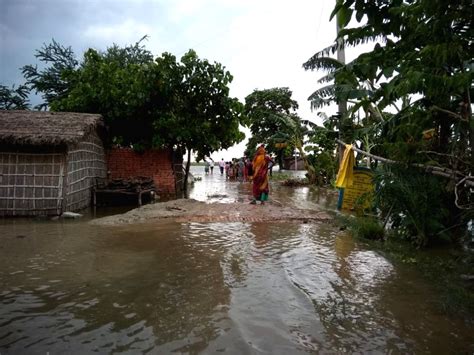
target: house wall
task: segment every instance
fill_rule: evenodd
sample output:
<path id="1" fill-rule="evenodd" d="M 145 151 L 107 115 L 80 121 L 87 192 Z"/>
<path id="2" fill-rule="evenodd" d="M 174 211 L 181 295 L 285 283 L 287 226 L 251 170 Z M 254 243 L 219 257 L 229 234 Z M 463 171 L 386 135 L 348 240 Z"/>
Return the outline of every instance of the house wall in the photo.
<path id="1" fill-rule="evenodd" d="M 65 203 L 63 206 L 63 211 L 76 211 L 88 207 L 91 202 L 92 185 L 94 187 L 96 178 L 105 178 L 107 171 L 105 161 L 105 151 L 101 140 L 98 136 L 96 131 L 93 131 L 84 139 L 76 145 L 69 147 L 67 157 L 67 169 L 66 182 L 63 193 L 65 197 Z"/>
<path id="2" fill-rule="evenodd" d="M 289 158 L 284 158 L 283 163 L 283 168 L 286 170 L 295 170 L 295 161 L 294 157 L 287 157 Z M 303 160 L 299 157 L 297 159 L 296 170 L 305 170 L 305 168 Z"/>
<path id="3" fill-rule="evenodd" d="M 106 156 L 109 179 L 130 179 L 136 177 L 148 177 L 153 179 L 159 195 L 175 196 L 179 191 L 179 182 L 182 169 L 182 158 L 174 157 L 172 149 L 165 149 L 147 150 L 144 152 L 136 152 L 129 148 L 113 148 L 107 151 Z"/>
<path id="4" fill-rule="evenodd" d="M 53 215 L 60 214 L 63 202 L 63 190 L 66 165 L 66 158 L 65 147 L 48 148 L 42 147 L 37 148 L 17 146 L 1 147 L 0 154 L 0 216 L 20 216 Z"/>

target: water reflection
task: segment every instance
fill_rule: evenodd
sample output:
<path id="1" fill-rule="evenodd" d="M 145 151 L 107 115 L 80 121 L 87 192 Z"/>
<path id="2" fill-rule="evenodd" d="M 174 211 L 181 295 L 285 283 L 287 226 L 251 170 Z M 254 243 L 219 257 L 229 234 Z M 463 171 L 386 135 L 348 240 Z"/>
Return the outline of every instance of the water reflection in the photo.
<path id="1" fill-rule="evenodd" d="M 269 243 L 270 239 L 270 228 L 269 223 L 254 223 L 253 225 L 252 223 L 250 230 L 253 235 L 255 248 L 260 249 L 264 249 L 267 244 Z"/>
<path id="2" fill-rule="evenodd" d="M 172 228 L 115 231 L 113 236 L 95 236 L 106 240 L 95 239 L 93 245 L 76 245 L 71 252 L 71 247 L 54 238 L 49 238 L 50 244 L 47 251 L 37 249 L 26 268 L 32 271 L 20 274 L 14 271 L 2 276 L 7 285 L 16 284 L 2 293 L 2 304 L 0 319 L 2 326 L 1 345 L 13 352 L 28 349 L 33 346 L 53 352 L 69 347 L 79 352 L 88 352 L 100 349 L 119 349 L 124 346 L 128 349 L 133 349 L 136 342 L 145 341 L 153 347 L 162 344 L 167 344 L 178 338 L 188 338 L 192 335 L 196 340 L 194 347 L 204 346 L 207 342 L 202 340 L 216 336 L 216 327 L 212 324 L 213 319 L 228 302 L 229 292 L 225 286 L 218 258 L 208 253 L 204 255 L 199 250 L 179 241 L 179 234 L 173 224 Z M 10 261 L 11 266 L 21 264 L 20 257 Z M 54 329 L 55 337 L 51 338 L 51 329 Z M 81 239 L 79 235 L 73 235 L 73 239 Z M 38 267 L 44 264 L 50 268 Z M 142 342 L 139 349 L 145 349 Z M 49 252 L 56 249 L 56 254 Z"/>
<path id="3" fill-rule="evenodd" d="M 297 223 L 164 223 L 106 228 L 93 227 L 84 222 L 10 220 L 0 223 L 0 353 L 24 354 L 66 353 L 70 354 L 103 353 L 205 353 L 226 352 L 238 354 L 257 353 L 295 354 L 304 353 L 472 353 L 471 328 L 459 320 L 438 314 L 434 305 L 438 297 L 411 269 L 390 263 L 382 256 L 353 241 L 350 237 L 338 233 L 331 224 Z M 191 193 L 206 201 L 217 199 L 223 202 L 246 198 L 250 185 L 236 183 L 228 184 L 215 175 L 196 185 Z M 292 189 L 275 186 L 270 197 L 287 204 L 302 204 L 309 208 L 316 205 L 313 189 Z M 319 201 L 326 203 L 333 197 L 329 195 Z"/>

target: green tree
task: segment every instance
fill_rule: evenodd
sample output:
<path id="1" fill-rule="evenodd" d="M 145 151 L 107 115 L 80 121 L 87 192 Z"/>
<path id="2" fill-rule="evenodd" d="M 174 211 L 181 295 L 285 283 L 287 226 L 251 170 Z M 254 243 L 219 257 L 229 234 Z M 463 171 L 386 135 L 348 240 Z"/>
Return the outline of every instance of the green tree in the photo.
<path id="1" fill-rule="evenodd" d="M 421 223 L 413 222 L 412 232 L 419 234 L 423 244 L 433 236 L 462 222 L 469 215 L 453 208 L 455 204 L 461 209 L 472 209 L 472 197 L 469 192 L 469 182 L 474 164 L 474 122 L 471 109 L 471 97 L 473 93 L 472 49 L 472 5 L 470 1 L 462 0 L 449 1 L 435 0 L 392 1 L 376 0 L 370 2 L 355 0 L 338 0 L 332 15 L 341 17 L 346 26 L 354 16 L 360 25 L 340 30 L 335 44 L 319 54 L 311 64 L 315 68 L 326 64 L 317 62 L 323 54 L 328 55 L 336 51 L 339 42 L 346 46 L 353 46 L 372 41 L 376 41 L 373 51 L 362 54 L 349 64 L 337 66 L 333 64 L 330 74 L 336 84 L 344 84 L 343 80 L 353 76 L 354 80 L 352 89 L 360 89 L 361 83 L 369 85 L 367 95 L 360 95 L 353 103 L 353 115 L 349 123 L 353 126 L 360 108 L 369 113 L 359 123 L 360 138 L 364 138 L 369 146 L 373 147 L 374 153 L 409 164 L 416 163 L 418 167 L 431 166 L 448 172 L 453 180 L 448 184 L 433 180 L 424 186 L 451 193 L 451 201 L 441 199 L 442 205 L 432 207 L 450 213 L 441 223 L 435 226 L 422 223 L 418 216 L 408 211 L 409 204 L 400 203 L 403 192 L 400 186 L 410 186 L 409 180 L 390 185 L 394 175 L 386 174 L 384 183 L 380 184 L 381 189 L 391 188 L 391 193 L 379 193 L 386 201 L 391 198 L 391 203 L 379 203 L 385 214 L 392 214 L 392 218 L 417 218 Z M 389 105 L 398 107 L 396 114 L 388 114 L 382 111 Z M 406 179 L 403 174 L 398 174 L 396 179 Z M 418 169 L 417 174 L 424 175 L 423 171 Z M 392 192 L 399 187 L 399 193 Z M 415 195 L 419 189 L 412 190 Z"/>
<path id="2" fill-rule="evenodd" d="M 93 49 L 86 50 L 82 63 L 72 66 L 73 53 L 55 42 L 39 51 L 37 57 L 46 60 L 52 65 L 41 72 L 32 66 L 27 66 L 24 70 L 31 86 L 39 92 L 44 92 L 48 107 L 57 111 L 72 111 L 102 114 L 109 129 L 109 144 L 131 145 L 138 150 L 154 147 L 173 147 L 179 154 L 187 152 L 189 157 L 192 151 L 197 153 L 198 159 L 210 154 L 214 150 L 225 149 L 242 140 L 245 136 L 238 130 L 243 105 L 236 99 L 229 96 L 229 85 L 233 79 L 231 74 L 220 64 L 200 59 L 192 49 L 182 57 L 179 63 L 172 54 L 166 53 L 154 60 L 153 55 L 141 44 L 145 37 L 133 45 L 122 48 L 114 44 L 103 53 Z M 189 158 L 183 187 L 186 188 L 189 169 Z"/>
<path id="3" fill-rule="evenodd" d="M 298 151 L 304 163 L 308 178 L 311 183 L 316 182 L 316 171 L 309 161 L 304 146 L 310 131 L 309 127 L 314 126 L 314 124 L 308 121 L 303 121 L 295 112 L 298 107 L 297 102 L 291 98 L 292 94 L 288 87 L 260 90 L 256 90 L 245 98 L 245 110 L 246 122 L 250 128 L 252 136 L 247 146 L 247 151 L 250 152 L 259 142 L 267 145 L 269 152 L 276 151 L 280 166 L 282 166 L 283 149 L 274 147 L 278 143 L 288 143 L 286 150 L 292 153 L 294 148 Z"/>
<path id="4" fill-rule="evenodd" d="M 245 104 L 244 111 L 246 119 L 245 124 L 250 128 L 251 134 L 246 150 L 246 154 L 250 156 L 254 155 L 257 144 L 261 143 L 266 145 L 269 153 L 276 153 L 280 168 L 282 167 L 283 149 L 275 148 L 275 143 L 288 143 L 283 133 L 285 129 L 285 122 L 280 118 L 285 115 L 294 114 L 298 107 L 298 103 L 291 99 L 292 93 L 287 87 L 282 88 L 276 88 L 260 90 L 255 90 L 245 98 Z M 293 147 L 288 148 L 290 151 Z"/>
<path id="5" fill-rule="evenodd" d="M 309 162 L 314 168 L 316 172 L 319 185 L 328 184 L 335 180 L 337 167 L 335 154 L 337 146 L 337 144 L 335 140 L 338 136 L 337 128 L 339 124 L 339 115 L 328 116 L 322 112 L 318 112 L 318 116 L 322 117 L 322 126 L 313 125 L 308 133 L 308 141 L 304 148 L 308 155 Z"/>
<path id="6" fill-rule="evenodd" d="M 30 107 L 28 98 L 29 90 L 26 85 L 21 85 L 16 88 L 13 86 L 10 88 L 4 85 L 0 85 L 0 110 L 26 110 Z"/>
<path id="7" fill-rule="evenodd" d="M 34 89 L 38 93 L 42 93 L 44 102 L 34 108 L 39 109 L 47 109 L 53 101 L 64 97 L 68 94 L 70 87 L 69 75 L 77 68 L 78 64 L 71 47 L 65 47 L 61 45 L 53 39 L 51 44 L 43 44 L 43 47 L 36 51 L 35 57 L 41 62 L 48 66 L 40 71 L 37 65 L 27 65 L 22 68 L 22 72 L 26 80 L 26 84 L 30 89 Z"/>
<path id="8" fill-rule="evenodd" d="M 375 39 L 384 44 L 376 44 L 372 52 L 360 55 L 353 63 L 353 71 L 357 71 L 366 80 L 380 84 L 371 101 L 382 105 L 393 104 L 405 97 L 417 94 L 423 97 L 415 101 L 394 118 L 409 123 L 414 118 L 418 129 L 412 140 L 421 144 L 423 139 L 421 131 L 433 128 L 437 131 L 437 140 L 433 147 L 437 152 L 465 158 L 474 166 L 473 153 L 474 124 L 471 109 L 472 84 L 474 76 L 472 69 L 473 42 L 471 29 L 472 17 L 472 5 L 470 1 L 460 0 L 446 2 L 439 0 L 419 0 L 408 3 L 400 0 L 388 2 L 379 0 L 368 3 L 361 1 L 339 1 L 332 14 L 341 11 L 352 14 L 359 20 L 365 15 L 368 21 L 360 27 L 342 29 L 339 35 L 346 45 L 355 45 Z M 446 158 L 437 160 L 442 164 L 450 164 Z M 467 144 L 467 151 L 464 144 L 459 144 L 460 140 Z"/>
<path id="9" fill-rule="evenodd" d="M 238 130 L 242 117 L 243 106 L 237 99 L 229 96 L 229 85 L 233 79 L 232 75 L 219 63 L 211 63 L 205 59 L 200 59 L 194 50 L 190 50 L 181 58 L 181 62 L 176 62 L 174 56 L 166 53 L 161 57 L 157 59 L 158 66 L 166 85 L 165 89 L 167 101 L 166 106 L 154 120 L 155 142 L 162 142 L 163 137 L 167 137 L 167 143 L 179 147 L 188 157 L 185 169 L 185 185 L 186 187 L 190 164 L 191 152 L 196 152 L 198 161 L 218 149 L 225 149 L 241 141 L 246 136 Z"/>
<path id="10" fill-rule="evenodd" d="M 384 106 L 380 107 L 380 103 L 373 100 L 374 93 L 377 87 L 373 81 L 366 78 L 366 72 L 361 72 L 355 61 L 345 64 L 329 56 L 338 46 L 332 46 L 313 55 L 303 66 L 307 70 L 323 70 L 329 73 L 320 79 L 318 83 L 324 85 L 312 93 L 308 99 L 313 110 L 321 109 L 332 104 L 339 104 L 343 102 L 348 105 L 344 112 L 340 112 L 332 118 L 337 118 L 333 127 L 339 139 L 350 142 L 358 140 L 362 143 L 360 148 L 368 151 L 377 144 L 368 139 L 367 130 L 371 131 L 373 137 L 378 135 L 375 131 L 380 130 L 379 124 L 383 122 L 385 115 L 383 111 Z M 341 159 L 342 149 L 339 155 Z"/>
<path id="11" fill-rule="evenodd" d="M 122 48 L 114 45 L 104 52 L 100 52 L 94 49 L 89 49 L 85 52 L 80 66 L 75 71 L 68 73 L 68 95 L 57 97 L 48 103 L 53 111 L 69 111 L 93 113 L 101 113 L 108 127 L 108 144 L 119 144 L 133 147 L 138 150 L 151 147 L 153 138 L 153 114 L 156 114 L 156 107 L 161 101 L 161 95 L 160 88 L 156 83 L 158 75 L 152 54 L 139 41 L 136 44 Z"/>

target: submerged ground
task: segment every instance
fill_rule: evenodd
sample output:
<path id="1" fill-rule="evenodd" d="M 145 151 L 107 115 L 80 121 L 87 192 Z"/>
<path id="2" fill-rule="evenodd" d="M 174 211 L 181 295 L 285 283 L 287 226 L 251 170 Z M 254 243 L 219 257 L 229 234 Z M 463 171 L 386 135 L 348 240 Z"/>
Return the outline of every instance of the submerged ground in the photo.
<path id="1" fill-rule="evenodd" d="M 250 184 L 226 181 L 219 173 L 208 177 L 196 170 L 201 178 L 190 193 L 192 199 L 145 206 L 139 210 L 100 219 L 111 211 L 100 210 L 81 219 L 71 221 L 3 220 L 0 224 L 0 354 L 16 354 L 161 353 L 297 354 L 312 353 L 473 353 L 472 327 L 453 315 L 441 313 L 437 305 L 441 296 L 409 265 L 394 263 L 339 230 L 332 221 L 337 196 L 304 187 L 288 189 L 273 183 L 269 205 L 249 206 Z"/>

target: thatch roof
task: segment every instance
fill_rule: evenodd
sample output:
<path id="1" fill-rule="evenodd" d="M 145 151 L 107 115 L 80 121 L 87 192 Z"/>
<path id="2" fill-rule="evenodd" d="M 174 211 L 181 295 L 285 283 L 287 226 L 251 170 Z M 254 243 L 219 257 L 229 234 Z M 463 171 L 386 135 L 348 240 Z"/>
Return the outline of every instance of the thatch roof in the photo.
<path id="1" fill-rule="evenodd" d="M 58 145 L 76 143 L 98 126 L 103 126 L 102 116 L 96 114 L 92 114 L 61 112 L 31 111 L 9 110 L 11 111 L 0 110 L 0 143 L 26 145 Z"/>

